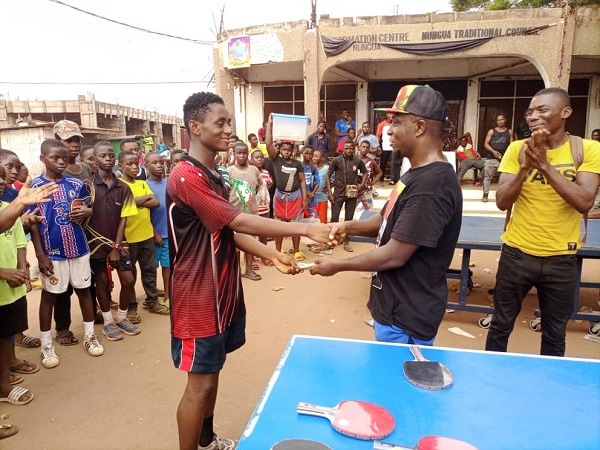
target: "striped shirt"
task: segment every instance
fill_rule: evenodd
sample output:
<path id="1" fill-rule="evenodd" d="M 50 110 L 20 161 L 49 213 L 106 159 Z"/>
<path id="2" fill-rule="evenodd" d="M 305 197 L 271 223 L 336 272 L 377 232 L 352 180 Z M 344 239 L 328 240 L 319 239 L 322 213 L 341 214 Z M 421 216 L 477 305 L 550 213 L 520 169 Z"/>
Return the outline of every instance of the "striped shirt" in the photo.
<path id="1" fill-rule="evenodd" d="M 186 155 L 169 176 L 167 188 L 167 205 L 171 267 L 171 332 L 174 337 L 181 339 L 210 337 L 222 333 L 231 323 L 245 316 L 245 307 L 240 275 L 239 256 L 235 244 L 233 231 L 227 225 L 242 211 L 229 202 L 229 196 L 222 177 L 204 166 L 198 161 Z"/>

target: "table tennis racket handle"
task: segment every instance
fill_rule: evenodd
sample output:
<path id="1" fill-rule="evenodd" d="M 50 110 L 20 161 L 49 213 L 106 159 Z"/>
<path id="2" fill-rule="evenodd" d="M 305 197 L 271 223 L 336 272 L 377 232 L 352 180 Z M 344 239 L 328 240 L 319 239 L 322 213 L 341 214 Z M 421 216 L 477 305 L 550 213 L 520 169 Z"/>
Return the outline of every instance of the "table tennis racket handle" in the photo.
<path id="1" fill-rule="evenodd" d="M 427 360 L 423 355 L 419 346 L 411 345 L 410 350 L 414 357 L 419 361 L 427 361 Z"/>
<path id="2" fill-rule="evenodd" d="M 300 414 L 310 415 L 314 416 L 323 417 L 330 419 L 334 416 L 332 408 L 325 407 L 313 404 L 303 402 L 299 402 L 297 409 L 297 413 Z"/>
<path id="3" fill-rule="evenodd" d="M 414 447 L 406 447 L 386 442 L 375 440 L 373 446 L 373 450 L 391 450 L 389 449 L 396 450 L 414 450 Z"/>

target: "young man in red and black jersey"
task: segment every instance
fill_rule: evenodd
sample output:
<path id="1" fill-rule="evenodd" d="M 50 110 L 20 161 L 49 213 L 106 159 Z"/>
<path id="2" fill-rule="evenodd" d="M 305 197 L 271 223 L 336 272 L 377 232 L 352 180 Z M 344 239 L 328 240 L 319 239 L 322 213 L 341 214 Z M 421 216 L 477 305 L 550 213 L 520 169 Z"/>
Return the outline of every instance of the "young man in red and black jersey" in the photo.
<path id="1" fill-rule="evenodd" d="M 218 437 L 213 431 L 213 416 L 216 399 L 219 375 L 227 354 L 242 346 L 245 341 L 245 308 L 240 274 L 238 249 L 271 261 L 283 273 L 295 274 L 300 271 L 293 258 L 264 245 L 249 235 L 276 237 L 305 235 L 320 242 L 328 242 L 330 227 L 324 224 L 283 223 L 244 213 L 229 202 L 229 196 L 223 180 L 214 167 L 216 153 L 227 151 L 232 132 L 230 115 L 220 97 L 211 93 L 197 93 L 188 98 L 184 106 L 184 121 L 191 138 L 189 153 L 170 175 L 167 190 L 167 204 L 172 274 L 171 281 L 171 313 L 172 355 L 176 367 L 188 373 L 188 382 L 177 412 L 180 449 L 234 449 L 234 441 Z"/>

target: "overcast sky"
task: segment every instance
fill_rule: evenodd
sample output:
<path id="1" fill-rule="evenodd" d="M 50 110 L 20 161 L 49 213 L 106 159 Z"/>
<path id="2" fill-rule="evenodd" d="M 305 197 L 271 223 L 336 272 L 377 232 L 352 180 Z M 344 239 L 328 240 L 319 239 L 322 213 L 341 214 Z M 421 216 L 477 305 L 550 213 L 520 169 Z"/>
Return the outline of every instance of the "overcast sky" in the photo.
<path id="1" fill-rule="evenodd" d="M 180 116 L 183 103 L 192 92 L 211 89 L 207 84 L 213 72 L 212 47 L 149 34 L 104 21 L 48 0 L 0 0 L 0 16 L 2 23 L 3 48 L 0 54 L 0 93 L 11 99 L 67 100 L 76 99 L 79 94 L 94 94 L 97 100 L 157 111 L 161 113 Z M 150 30 L 203 41 L 215 41 L 221 7 L 225 4 L 224 29 L 233 29 L 252 25 L 310 19 L 311 0 L 220 0 L 214 2 L 195 0 L 172 0 L 157 2 L 137 0 L 60 0 L 66 3 L 96 14 Z M 333 17 L 381 15 L 392 15 L 398 7 L 401 14 L 413 14 L 452 11 L 448 0 L 382 0 L 375 2 L 364 0 L 317 0 L 318 15 L 327 14 Z M 202 81 L 192 84 L 134 84 L 157 81 L 164 82 L 187 81 Z M 69 83 L 65 85 L 43 85 L 10 84 L 5 83 Z M 104 85 L 94 84 L 98 82 L 133 83 Z"/>

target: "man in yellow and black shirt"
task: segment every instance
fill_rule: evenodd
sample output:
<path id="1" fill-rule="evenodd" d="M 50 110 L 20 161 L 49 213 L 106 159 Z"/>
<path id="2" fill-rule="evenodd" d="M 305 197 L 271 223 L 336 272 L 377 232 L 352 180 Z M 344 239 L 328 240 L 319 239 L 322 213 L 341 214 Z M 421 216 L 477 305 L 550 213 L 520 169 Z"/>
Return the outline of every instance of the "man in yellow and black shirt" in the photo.
<path id="1" fill-rule="evenodd" d="M 572 138 L 565 132 L 565 122 L 572 112 L 568 93 L 560 88 L 549 88 L 538 92 L 530 103 L 526 119 L 532 132 L 531 138 L 511 143 L 502 159 L 499 169 L 501 173 L 496 198 L 497 206 L 503 211 L 513 206 L 512 217 L 502 238 L 504 243 L 499 263 L 494 296 L 495 312 L 487 338 L 486 350 L 506 351 L 509 337 L 521 308 L 522 300 L 533 286 L 537 288 L 542 320 L 541 355 L 564 356 L 566 325 L 573 308 L 574 294 L 578 282 L 576 253 L 581 244 L 580 229 L 581 214 L 587 213 L 592 206 L 600 179 L 600 143 L 583 139 L 582 161 L 575 162 L 571 148 Z"/>

